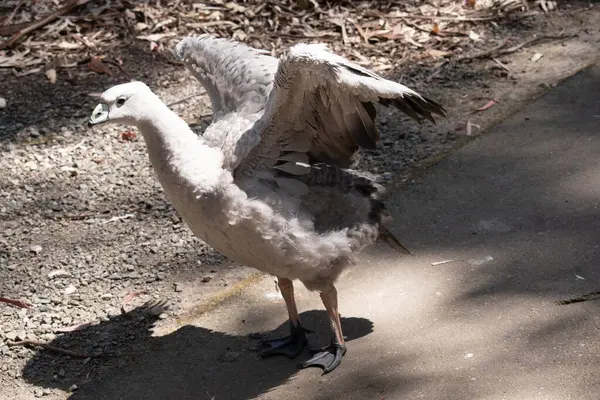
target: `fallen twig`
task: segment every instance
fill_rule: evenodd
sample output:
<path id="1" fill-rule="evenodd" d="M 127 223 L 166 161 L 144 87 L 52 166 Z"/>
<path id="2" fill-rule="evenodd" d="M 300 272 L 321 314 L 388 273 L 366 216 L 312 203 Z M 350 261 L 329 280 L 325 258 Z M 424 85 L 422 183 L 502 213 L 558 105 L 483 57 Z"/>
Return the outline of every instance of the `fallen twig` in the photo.
<path id="1" fill-rule="evenodd" d="M 560 40 L 569 39 L 574 37 L 578 35 L 578 33 L 574 34 L 564 35 L 545 35 L 538 37 L 530 39 L 520 44 L 514 46 L 502 51 L 498 52 L 497 56 L 513 53 L 519 50 L 524 47 L 529 46 L 544 40 Z"/>
<path id="2" fill-rule="evenodd" d="M 44 26 L 70 11 L 74 8 L 83 5 L 87 3 L 92 0 L 74 0 L 55 12 L 39 20 L 34 22 L 26 27 L 22 29 L 18 32 L 10 39 L 0 44 L 0 50 L 13 47 L 18 41 L 30 33 Z"/>
<path id="3" fill-rule="evenodd" d="M 27 309 L 31 308 L 31 304 L 30 304 L 25 301 L 21 300 L 17 300 L 1 297 L 0 298 L 0 302 L 8 304 L 16 307 L 23 308 L 27 308 Z"/>
<path id="4" fill-rule="evenodd" d="M 9 25 L 9 24 L 12 20 L 25 1 L 26 0 L 20 0 L 19 2 L 9 16 L 4 20 L 3 25 L 5 26 Z"/>
<path id="5" fill-rule="evenodd" d="M 129 213 L 131 214 L 127 214 L 120 216 L 114 216 L 106 220 L 102 221 L 102 224 L 105 224 L 118 221 L 121 220 L 127 219 L 135 216 L 135 214 L 133 214 Z"/>
<path id="6" fill-rule="evenodd" d="M 56 328 L 54 331 L 58 333 L 64 333 L 77 331 L 82 330 L 91 326 L 94 325 L 94 322 L 84 322 L 86 323 L 82 323 L 66 327 Z"/>
<path id="7" fill-rule="evenodd" d="M 471 56 L 463 56 L 458 58 L 457 61 L 463 61 L 481 58 L 484 58 L 492 56 L 496 57 L 498 55 L 497 52 L 501 49 L 506 46 L 511 38 L 511 36 L 509 36 L 503 40 L 500 44 L 494 47 L 493 48 Z"/>
<path id="8" fill-rule="evenodd" d="M 101 355 L 91 355 L 79 353 L 70 350 L 59 348 L 37 340 L 29 339 L 13 342 L 7 342 L 8 347 L 21 346 L 26 346 L 28 345 L 41 347 L 48 350 L 58 353 L 70 356 L 76 358 L 88 358 L 101 357 Z"/>

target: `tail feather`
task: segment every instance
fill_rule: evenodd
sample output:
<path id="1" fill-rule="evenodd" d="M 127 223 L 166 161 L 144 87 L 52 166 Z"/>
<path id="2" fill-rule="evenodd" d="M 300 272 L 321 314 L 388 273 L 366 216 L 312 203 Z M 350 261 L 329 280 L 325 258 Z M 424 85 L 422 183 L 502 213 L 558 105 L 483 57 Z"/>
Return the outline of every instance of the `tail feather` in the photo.
<path id="1" fill-rule="evenodd" d="M 379 235 L 379 239 L 382 239 L 394 249 L 403 253 L 411 255 L 413 254 L 403 245 L 399 241 L 387 228 L 381 226 L 381 230 Z"/>

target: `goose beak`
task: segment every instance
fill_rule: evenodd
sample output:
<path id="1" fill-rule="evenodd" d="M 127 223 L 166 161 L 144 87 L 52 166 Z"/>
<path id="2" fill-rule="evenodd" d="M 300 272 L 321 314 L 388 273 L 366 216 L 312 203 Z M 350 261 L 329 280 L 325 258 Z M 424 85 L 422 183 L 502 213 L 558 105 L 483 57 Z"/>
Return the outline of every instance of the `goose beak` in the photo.
<path id="1" fill-rule="evenodd" d="M 107 104 L 99 103 L 95 108 L 93 112 L 88 121 L 88 128 L 98 124 L 108 121 L 109 117 L 109 108 Z"/>

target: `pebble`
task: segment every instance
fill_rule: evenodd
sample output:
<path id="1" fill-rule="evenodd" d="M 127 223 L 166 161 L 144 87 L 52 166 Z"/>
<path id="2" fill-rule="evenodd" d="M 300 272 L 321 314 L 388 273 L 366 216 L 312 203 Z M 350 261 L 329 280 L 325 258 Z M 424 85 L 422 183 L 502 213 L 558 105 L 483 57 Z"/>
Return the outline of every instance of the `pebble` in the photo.
<path id="1" fill-rule="evenodd" d="M 239 352 L 231 351 L 227 351 L 220 357 L 222 361 L 227 362 L 233 362 L 237 360 L 241 355 L 241 353 Z"/>
<path id="2" fill-rule="evenodd" d="M 104 300 L 108 300 L 112 299 L 113 295 L 109 293 L 105 293 L 101 295 L 101 299 Z"/>
<path id="3" fill-rule="evenodd" d="M 63 277 L 71 275 L 66 270 L 62 269 L 56 269 L 58 270 L 54 270 L 47 274 L 48 278 Z"/>
<path id="4" fill-rule="evenodd" d="M 30 251 L 36 254 L 36 255 L 40 253 L 43 249 L 41 245 L 37 245 L 31 245 L 30 247 Z"/>

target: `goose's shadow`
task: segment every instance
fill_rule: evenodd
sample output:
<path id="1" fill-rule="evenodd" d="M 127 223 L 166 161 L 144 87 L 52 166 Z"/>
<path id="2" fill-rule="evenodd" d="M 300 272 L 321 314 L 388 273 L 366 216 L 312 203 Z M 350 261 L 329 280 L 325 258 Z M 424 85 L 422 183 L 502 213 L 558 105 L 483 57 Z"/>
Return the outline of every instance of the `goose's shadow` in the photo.
<path id="1" fill-rule="evenodd" d="M 78 389 L 68 398 L 73 399 L 200 399 L 250 399 L 267 392 L 287 381 L 298 371 L 297 364 L 309 358 L 308 351 L 294 360 L 283 357 L 260 358 L 257 352 L 259 342 L 248 334 L 238 336 L 190 325 L 186 325 L 165 336 L 151 336 L 152 327 L 155 321 L 139 310 L 133 310 L 129 319 L 117 316 L 81 331 L 62 334 L 49 345 L 89 354 L 102 352 L 108 354 L 108 358 L 77 359 L 51 353 L 42 349 L 34 355 L 21 373 L 26 381 L 39 387 L 59 388 L 66 391 L 75 384 Z M 315 335 L 309 335 L 310 347 L 324 345 L 329 339 L 328 320 L 325 311 L 312 311 L 300 314 L 304 324 L 315 330 Z M 348 341 L 368 335 L 373 331 L 373 323 L 365 318 L 342 317 L 343 330 Z M 271 333 L 275 336 L 287 333 L 288 325 L 286 321 Z"/>

